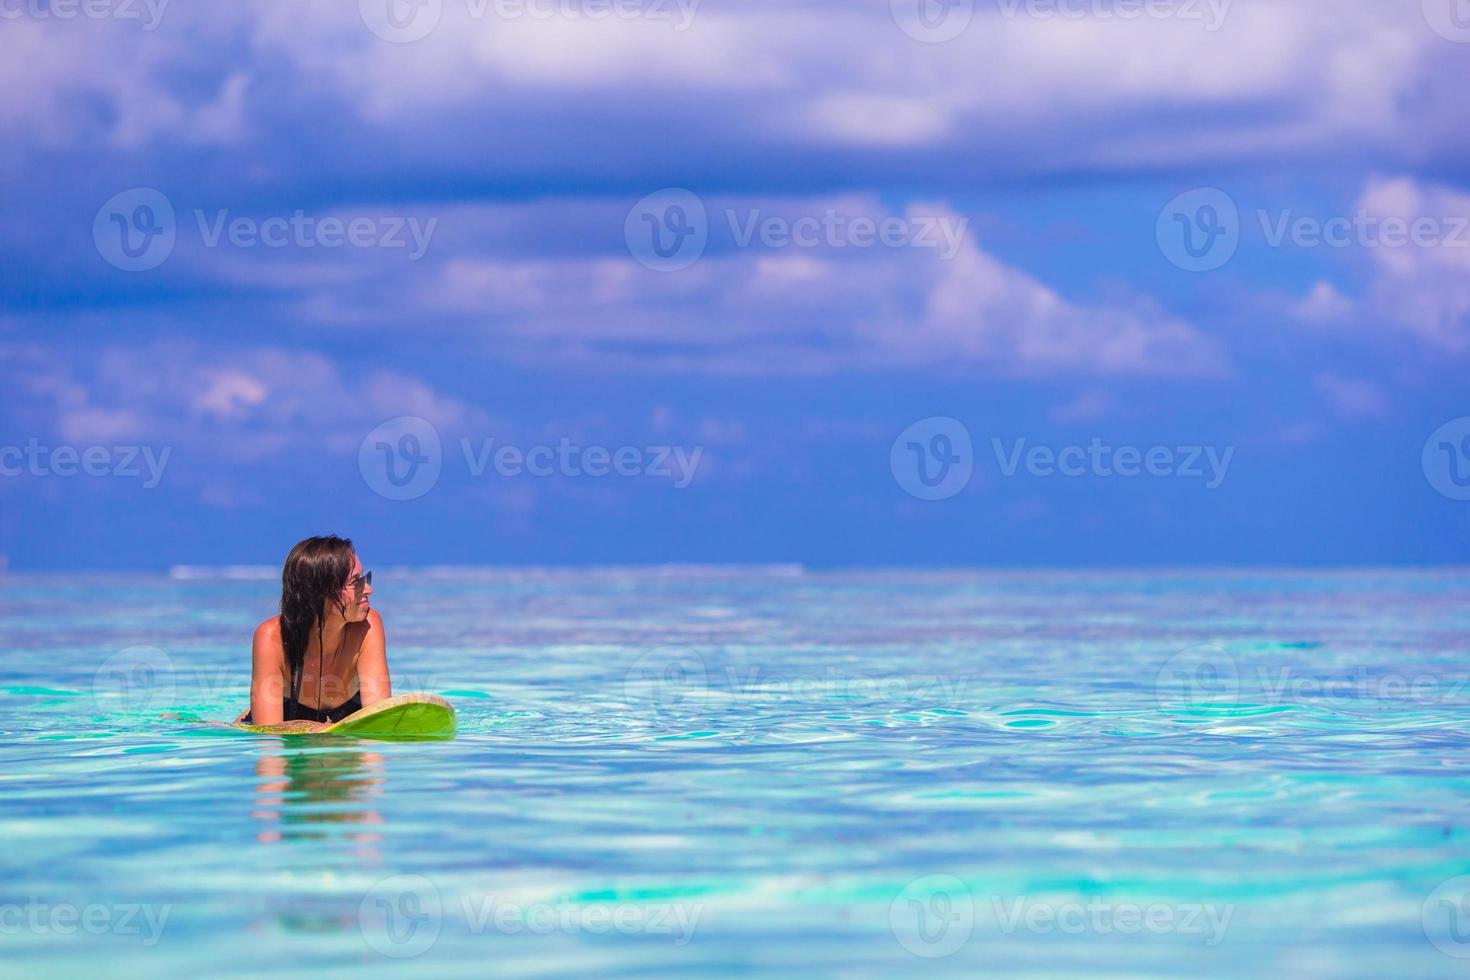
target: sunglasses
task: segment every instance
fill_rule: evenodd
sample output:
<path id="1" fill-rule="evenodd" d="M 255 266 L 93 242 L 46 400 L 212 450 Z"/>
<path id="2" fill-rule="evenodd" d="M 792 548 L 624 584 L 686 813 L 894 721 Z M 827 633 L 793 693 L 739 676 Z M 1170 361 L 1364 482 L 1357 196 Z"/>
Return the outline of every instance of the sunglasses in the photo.
<path id="1" fill-rule="evenodd" d="M 363 574 L 355 577 L 349 581 L 348 586 L 353 589 L 355 594 L 360 597 L 363 593 L 366 587 L 372 585 L 373 571 L 368 571 Z"/>

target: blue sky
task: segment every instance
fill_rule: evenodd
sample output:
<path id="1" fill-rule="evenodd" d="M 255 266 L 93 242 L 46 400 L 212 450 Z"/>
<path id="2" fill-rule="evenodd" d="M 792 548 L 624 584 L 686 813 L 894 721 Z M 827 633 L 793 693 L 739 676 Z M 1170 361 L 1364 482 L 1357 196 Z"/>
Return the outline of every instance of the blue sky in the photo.
<path id="1" fill-rule="evenodd" d="M 331 530 L 355 538 L 368 565 L 793 562 L 822 565 L 1203 565 L 1459 563 L 1470 540 L 1470 384 L 1470 142 L 1462 102 L 1470 83 L 1470 15 L 1457 0 L 1125 3 L 1027 0 L 887 3 L 543 0 L 193 5 L 117 1 L 85 17 L 33 2 L 0 19 L 0 78 L 16 96 L 0 112 L 0 551 L 14 569 L 161 568 L 176 564 L 275 564 L 298 537 Z M 1121 476 L 1086 447 L 1154 457 L 1154 471 Z M 622 475 L 579 462 L 625 450 Z M 420 484 L 394 489 L 388 466 Z"/>

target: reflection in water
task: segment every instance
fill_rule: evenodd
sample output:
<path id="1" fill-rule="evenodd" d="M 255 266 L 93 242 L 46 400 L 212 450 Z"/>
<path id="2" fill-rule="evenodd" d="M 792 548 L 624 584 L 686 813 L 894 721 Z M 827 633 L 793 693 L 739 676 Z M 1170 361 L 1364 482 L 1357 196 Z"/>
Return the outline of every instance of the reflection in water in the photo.
<path id="1" fill-rule="evenodd" d="M 340 841 L 350 845 L 346 850 L 328 847 L 308 847 L 296 853 L 312 867 L 310 877 L 330 882 L 335 874 L 354 866 L 381 866 L 380 833 L 372 828 L 384 824 L 377 807 L 386 783 L 386 763 L 382 754 L 347 743 L 325 748 L 292 746 L 301 742 L 287 738 L 284 745 L 267 747 L 256 762 L 257 783 L 252 817 L 262 823 L 255 839 L 266 845 L 300 843 L 329 844 Z M 299 887 L 270 901 L 260 921 L 273 922 L 276 928 L 295 933 L 344 933 L 357 929 L 357 897 L 343 895 L 332 889 L 322 892 Z"/>
<path id="2" fill-rule="evenodd" d="M 382 818 L 372 803 L 382 794 L 385 781 L 385 760 L 381 754 L 352 747 L 334 747 L 330 749 L 306 748 L 276 752 L 267 750 L 256 763 L 256 771 L 261 780 L 256 789 L 256 807 L 251 815 L 265 824 L 256 837 L 262 844 L 296 840 L 320 840 L 339 836 L 363 846 L 362 861 L 376 864 L 379 833 L 369 830 L 352 830 L 340 825 L 381 825 Z"/>

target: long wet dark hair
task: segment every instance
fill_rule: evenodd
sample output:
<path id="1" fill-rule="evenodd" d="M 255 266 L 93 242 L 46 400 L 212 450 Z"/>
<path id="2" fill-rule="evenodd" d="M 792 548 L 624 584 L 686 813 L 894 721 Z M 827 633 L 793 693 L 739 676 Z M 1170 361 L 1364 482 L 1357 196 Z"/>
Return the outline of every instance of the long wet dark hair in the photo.
<path id="1" fill-rule="evenodd" d="M 290 551 L 283 566 L 280 608 L 280 630 L 285 656 L 289 667 L 292 695 L 298 690 L 298 679 L 302 671 L 311 631 L 317 630 L 320 644 L 324 627 L 323 616 L 324 604 L 329 601 L 345 614 L 346 608 L 340 597 L 352 569 L 355 553 L 351 540 L 334 535 L 310 537 L 297 543 Z"/>

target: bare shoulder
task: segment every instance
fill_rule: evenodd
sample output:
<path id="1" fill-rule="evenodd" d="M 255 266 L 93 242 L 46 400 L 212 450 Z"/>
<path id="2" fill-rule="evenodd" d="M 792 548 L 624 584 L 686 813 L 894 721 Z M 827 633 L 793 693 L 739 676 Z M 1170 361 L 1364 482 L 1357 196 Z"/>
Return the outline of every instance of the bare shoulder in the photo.
<path id="1" fill-rule="evenodd" d="M 254 639 L 256 643 L 277 644 L 281 642 L 280 619 L 278 615 L 269 618 L 260 623 L 254 633 Z"/>
<path id="2" fill-rule="evenodd" d="M 274 671 L 286 672 L 286 659 L 280 629 L 279 616 L 275 616 L 262 622 L 255 630 L 252 645 L 252 669 L 257 679 L 268 676 Z"/>
<path id="3" fill-rule="evenodd" d="M 384 635 L 384 625 L 381 617 L 376 609 L 370 609 L 365 619 L 347 624 L 348 635 L 355 638 L 351 641 L 358 644 L 376 642 L 381 642 Z"/>
<path id="4" fill-rule="evenodd" d="M 366 618 L 357 625 L 361 631 L 359 635 L 358 648 L 359 653 L 367 652 L 380 653 L 386 649 L 385 631 L 383 621 L 376 609 L 370 609 Z"/>

